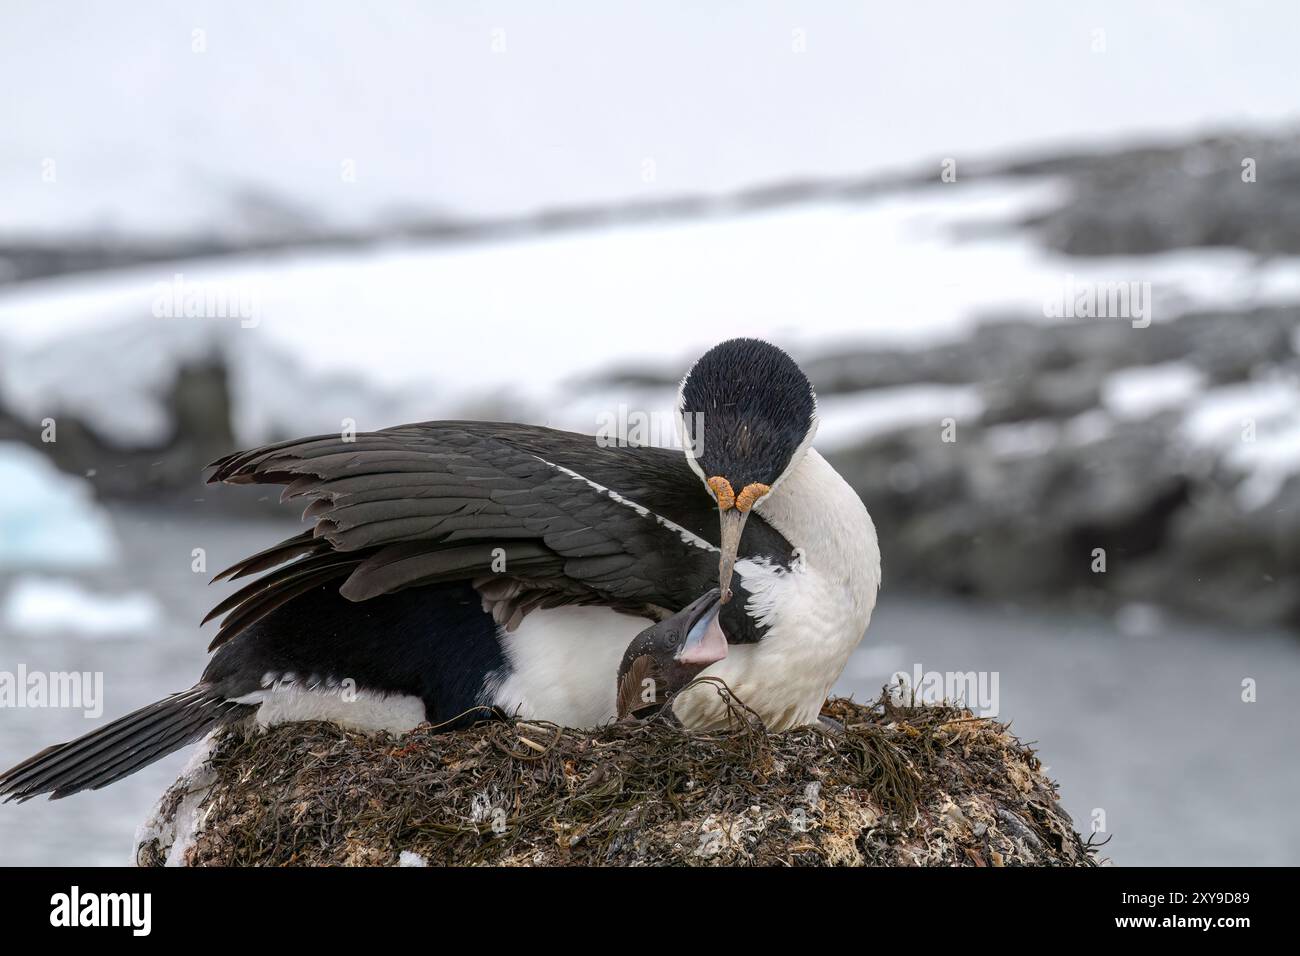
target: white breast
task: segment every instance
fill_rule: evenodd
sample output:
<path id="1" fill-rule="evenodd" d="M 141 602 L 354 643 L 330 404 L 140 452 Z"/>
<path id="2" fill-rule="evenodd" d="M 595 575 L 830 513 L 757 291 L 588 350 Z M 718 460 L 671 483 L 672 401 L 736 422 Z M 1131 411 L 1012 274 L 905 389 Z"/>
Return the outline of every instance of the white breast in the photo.
<path id="1" fill-rule="evenodd" d="M 860 640 L 865 624 L 842 599 L 842 594 L 814 570 L 784 573 L 781 569 L 754 567 L 745 578 L 746 589 L 753 588 L 756 575 L 769 577 L 765 596 L 780 602 L 780 608 L 762 640 L 754 644 L 732 645 L 727 658 L 707 668 L 701 675 L 719 677 L 748 706 L 758 713 L 769 730 L 778 731 L 815 722 L 829 690 L 842 671 L 849 655 Z M 700 684 L 679 695 L 673 709 L 685 726 L 712 730 L 727 725 L 728 711 L 714 686 Z"/>
<path id="2" fill-rule="evenodd" d="M 736 568 L 752 598 L 746 608 L 768 625 L 768 631 L 757 645 L 733 645 L 728 657 L 702 672 L 720 678 L 775 731 L 815 722 L 824 699 L 863 636 L 875 605 L 881 575 L 879 547 L 873 522 L 856 493 L 816 451 L 811 450 L 778 487 L 759 504 L 760 514 L 798 550 L 798 559 L 790 570 L 757 562 L 740 562 Z M 687 726 L 709 729 L 725 725 L 728 713 L 716 690 L 706 685 L 694 687 L 678 697 L 674 712 Z"/>
<path id="3" fill-rule="evenodd" d="M 616 711 L 616 679 L 622 657 L 632 639 L 652 622 L 599 606 L 541 609 L 528 614 L 514 632 L 499 632 L 508 666 L 487 682 L 481 701 L 526 718 L 543 719 L 568 727 L 595 727 L 614 718 Z"/>

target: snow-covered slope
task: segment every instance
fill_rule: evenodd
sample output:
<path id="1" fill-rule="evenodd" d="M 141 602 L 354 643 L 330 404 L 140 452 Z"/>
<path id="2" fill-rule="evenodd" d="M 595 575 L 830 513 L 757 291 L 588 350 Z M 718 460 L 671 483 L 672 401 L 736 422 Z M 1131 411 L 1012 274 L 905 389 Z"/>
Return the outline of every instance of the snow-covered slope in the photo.
<path id="1" fill-rule="evenodd" d="M 237 438 L 246 443 L 279 436 L 339 429 L 346 418 L 362 429 L 434 417 L 503 415 L 592 432 L 599 413 L 627 400 L 572 387 L 572 379 L 615 367 L 648 368 L 671 380 L 702 350 L 729 335 L 756 335 L 777 341 L 801 356 L 823 354 L 843 344 L 867 342 L 921 345 L 958 338 L 987 314 L 1044 316 L 1044 303 L 1064 285 L 1139 277 L 1152 283 L 1154 322 L 1165 322 L 1184 308 L 1269 302 L 1300 296 L 1300 266 L 1285 256 L 1262 262 L 1241 251 L 1214 250 L 1079 261 L 1044 251 L 1022 232 L 956 240 L 957 226 L 1011 220 L 1056 200 L 1060 185 L 1047 179 L 910 190 L 859 203 L 823 203 L 728 219 L 632 227 L 457 248 L 406 246 L 346 254 L 315 253 L 138 267 L 124 272 L 33 282 L 0 293 L 0 401 L 30 420 L 65 408 L 94 423 L 113 441 L 146 445 L 166 432 L 167 420 L 158 402 L 177 365 L 221 350 L 232 365 Z M 190 295 L 202 306 L 186 318 Z"/>

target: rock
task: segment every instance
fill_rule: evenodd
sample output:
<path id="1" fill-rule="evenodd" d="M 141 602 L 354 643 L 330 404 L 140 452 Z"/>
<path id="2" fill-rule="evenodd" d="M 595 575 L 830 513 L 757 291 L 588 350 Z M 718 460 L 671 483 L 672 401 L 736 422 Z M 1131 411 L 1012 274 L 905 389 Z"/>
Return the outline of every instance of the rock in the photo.
<path id="1" fill-rule="evenodd" d="M 871 707 L 835 698 L 824 712 L 845 725 L 842 733 L 812 726 L 772 736 L 737 704 L 735 727 L 728 733 L 692 734 L 659 722 L 613 724 L 589 733 L 511 719 L 444 733 L 425 725 L 401 737 L 363 735 L 328 724 L 287 724 L 264 731 L 241 727 L 219 733 L 166 794 L 136 843 L 138 864 L 233 865 L 937 865 L 1095 865 L 1095 849 L 1077 835 L 1037 757 L 998 723 L 950 706 L 899 706 L 886 697 Z"/>
<path id="2" fill-rule="evenodd" d="M 1024 425 L 983 428 L 971 423 L 952 444 L 940 442 L 931 434 L 902 433 L 832 457 L 832 461 L 856 488 L 876 520 L 890 585 L 937 586 L 960 593 L 1003 598 L 1097 586 L 1091 569 L 1092 549 L 1103 548 L 1113 555 L 1137 556 L 1159 550 L 1170 514 L 1187 494 L 1177 451 L 1169 445 L 1167 421 L 1109 423 L 1109 433 L 1086 442 L 1073 440 L 1068 426 L 1049 426 L 1041 438 L 1018 437 L 1025 447 L 1016 449 L 1004 429 L 1026 430 Z M 891 484 L 888 462 L 907 461 L 913 469 L 913 485 L 901 490 Z"/>
<path id="3" fill-rule="evenodd" d="M 155 501 L 166 497 L 190 501 L 204 467 L 236 444 L 231 425 L 231 406 L 226 365 L 218 355 L 205 360 L 180 365 L 161 400 L 171 424 L 160 440 L 140 446 L 124 446 L 113 442 L 77 414 L 53 405 L 48 416 L 57 422 L 57 441 L 43 441 L 41 419 L 22 421 L 0 409 L 0 440 L 20 441 L 44 453 L 61 471 L 88 477 L 100 497 Z"/>
<path id="4" fill-rule="evenodd" d="M 980 386 L 983 412 L 956 424 L 955 441 L 943 441 L 934 424 L 872 434 L 827 456 L 864 499 L 878 527 L 887 586 L 1020 601 L 1052 600 L 1114 607 L 1131 602 L 1153 603 L 1246 626 L 1300 626 L 1300 598 L 1286 584 L 1300 573 L 1300 459 L 1296 452 L 1300 409 L 1285 405 L 1300 379 L 1300 309 L 1290 306 L 1236 313 L 1202 312 L 1137 330 L 1122 323 L 999 321 L 980 327 L 964 342 L 929 354 L 955 363 L 935 373 L 945 381 L 958 381 L 963 370 Z M 846 351 L 834 364 L 839 383 L 873 381 L 876 363 Z M 1256 429 L 1248 440 L 1240 432 L 1246 421 Z M 1187 428 L 1193 419 L 1211 427 Z"/>
<path id="5" fill-rule="evenodd" d="M 1235 493 L 1239 483 L 1230 475 L 1216 473 L 1214 481 L 1205 481 L 1170 521 L 1167 545 L 1157 558 L 1142 562 L 1119 583 L 1124 594 L 1139 599 L 1154 593 L 1173 597 L 1170 602 L 1195 614 L 1223 618 L 1225 609 L 1230 609 L 1233 621 L 1252 628 L 1279 624 L 1300 629 L 1300 592 L 1288 584 L 1300 573 L 1300 475 L 1289 478 L 1273 501 L 1263 508 L 1247 511 L 1242 508 Z"/>
<path id="6" fill-rule="evenodd" d="M 1020 376 L 995 381 L 982 390 L 985 406 L 982 422 L 988 425 L 1047 417 L 1052 418 L 1072 417 L 1099 405 L 1101 385 L 1107 370 L 1099 365 L 1084 364 L 1066 369 L 1046 371 L 1036 377 Z"/>
<path id="7" fill-rule="evenodd" d="M 1062 175 L 1070 180 L 1070 199 L 1058 208 L 1028 219 L 1024 224 L 1036 228 L 1047 245 L 1070 255 L 1150 254 L 1175 249 L 1206 247 L 1237 247 L 1268 255 L 1300 253 L 1300 139 L 1292 135 L 1276 136 L 1244 135 L 1214 137 L 1163 147 L 1057 157 L 1044 162 L 1016 163 L 992 171 L 997 175 Z M 1254 181 L 1243 176 L 1249 162 Z"/>

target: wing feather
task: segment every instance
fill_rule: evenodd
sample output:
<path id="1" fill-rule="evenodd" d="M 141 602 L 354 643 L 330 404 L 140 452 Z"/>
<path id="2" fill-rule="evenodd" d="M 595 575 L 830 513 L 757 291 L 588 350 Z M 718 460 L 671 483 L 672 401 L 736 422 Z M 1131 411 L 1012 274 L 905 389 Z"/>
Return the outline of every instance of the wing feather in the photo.
<path id="1" fill-rule="evenodd" d="M 232 454 L 214 462 L 209 482 L 283 484 L 282 500 L 309 498 L 304 515 L 312 528 L 237 563 L 217 577 L 239 578 L 264 570 L 269 573 L 222 601 L 208 617 L 226 613 L 214 647 L 291 600 L 336 578 L 344 597 L 358 602 L 406 588 L 457 580 L 473 581 L 496 619 L 513 627 L 532 609 L 567 603 L 599 603 L 657 618 L 694 600 L 691 583 L 716 573 L 717 510 L 678 451 L 651 448 L 599 447 L 593 438 L 537 427 L 492 423 L 432 422 L 351 436 L 319 435 Z M 788 557 L 789 544 L 761 520 L 750 520 L 745 552 Z"/>

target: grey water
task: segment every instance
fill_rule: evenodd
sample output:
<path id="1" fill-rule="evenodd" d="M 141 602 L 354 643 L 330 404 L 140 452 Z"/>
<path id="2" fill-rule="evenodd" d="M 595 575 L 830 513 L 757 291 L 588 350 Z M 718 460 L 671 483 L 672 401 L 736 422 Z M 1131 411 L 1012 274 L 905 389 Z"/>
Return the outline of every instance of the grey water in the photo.
<path id="1" fill-rule="evenodd" d="M 1101 826 L 1096 839 L 1110 838 L 1101 855 L 1117 865 L 1300 864 L 1300 818 L 1294 807 L 1300 774 L 1290 690 L 1300 686 L 1300 638 L 1282 633 L 1246 633 L 1154 615 L 1141 627 L 1119 627 L 1109 618 L 901 596 L 885 588 L 866 638 L 835 690 L 870 700 L 895 671 L 974 672 L 996 680 L 998 714 L 1024 742 L 1032 741 L 1081 833 Z M 103 671 L 106 701 L 98 723 L 71 709 L 0 708 L 0 765 L 6 766 L 195 681 L 204 664 L 213 625 L 199 631 L 198 620 L 231 586 L 206 586 L 211 573 L 293 531 L 293 524 L 212 517 L 197 503 L 193 513 L 117 507 L 111 511 L 123 551 L 114 567 L 83 579 L 89 588 L 150 592 L 163 607 L 162 620 L 149 632 L 109 638 L 71 632 L 27 633 L 0 626 L 0 670 Z M 187 759 L 182 751 L 104 790 L 57 801 L 0 805 L 0 865 L 115 865 L 128 863 L 135 829 Z M 206 574 L 192 569 L 196 547 L 206 553 Z M 1243 681 L 1254 681 L 1256 700 L 1243 701 Z"/>

